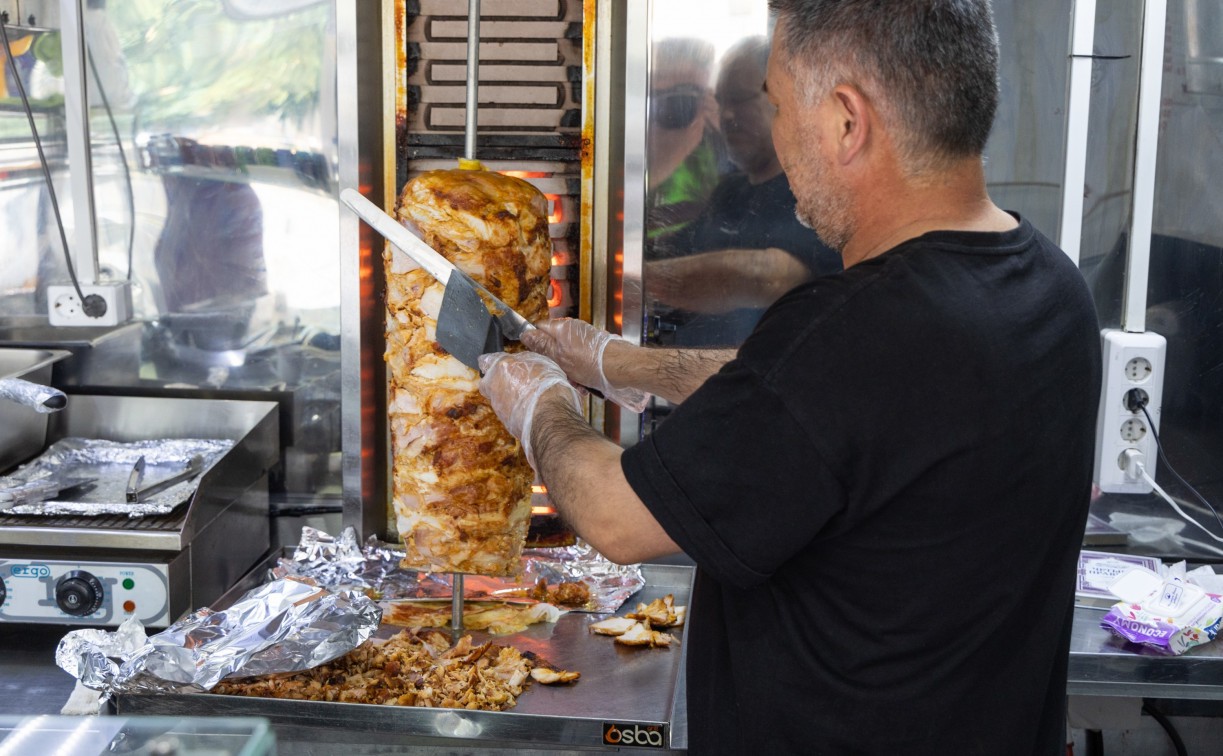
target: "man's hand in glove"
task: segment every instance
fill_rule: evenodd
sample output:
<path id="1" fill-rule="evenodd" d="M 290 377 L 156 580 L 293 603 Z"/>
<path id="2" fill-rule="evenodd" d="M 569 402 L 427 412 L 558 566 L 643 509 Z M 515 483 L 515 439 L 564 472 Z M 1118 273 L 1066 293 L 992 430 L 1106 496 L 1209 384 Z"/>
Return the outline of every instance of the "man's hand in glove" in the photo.
<path id="1" fill-rule="evenodd" d="M 579 320 L 566 318 L 538 323 L 536 329 L 525 332 L 521 337 L 522 343 L 530 349 L 554 360 L 573 382 L 599 391 L 605 397 L 634 412 L 643 411 L 650 394 L 629 386 L 613 386 L 607 377 L 604 365 L 605 352 L 610 344 L 617 340 L 615 336 Z"/>
<path id="2" fill-rule="evenodd" d="M 589 426 L 579 411 L 578 393 L 559 366 L 546 356 L 528 352 L 514 354 L 498 353 L 481 355 L 478 362 L 484 375 L 479 387 L 508 431 L 519 439 L 529 462 L 546 485 L 552 502 L 577 533 L 605 556 L 622 565 L 680 551 L 628 483 L 620 463 L 622 449 Z M 533 439 L 532 426 L 538 426 L 539 430 Z"/>
<path id="3" fill-rule="evenodd" d="M 559 402 L 570 407 L 580 415 L 581 405 L 578 393 L 560 367 L 546 356 L 527 352 L 512 354 L 499 352 L 479 356 L 479 364 L 483 377 L 480 383 L 480 391 L 489 401 L 495 413 L 509 432 L 519 439 L 529 463 L 538 471 L 531 444 L 532 420 L 541 402 Z"/>

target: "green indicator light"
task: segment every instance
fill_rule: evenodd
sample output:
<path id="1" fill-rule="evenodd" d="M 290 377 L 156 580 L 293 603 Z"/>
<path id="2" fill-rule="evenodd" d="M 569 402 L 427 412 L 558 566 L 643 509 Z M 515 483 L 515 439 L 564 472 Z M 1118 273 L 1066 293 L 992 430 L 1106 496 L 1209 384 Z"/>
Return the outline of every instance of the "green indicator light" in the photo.
<path id="1" fill-rule="evenodd" d="M 131 578 L 127 578 L 122 581 L 122 587 L 126 590 L 131 590 L 135 584 Z"/>

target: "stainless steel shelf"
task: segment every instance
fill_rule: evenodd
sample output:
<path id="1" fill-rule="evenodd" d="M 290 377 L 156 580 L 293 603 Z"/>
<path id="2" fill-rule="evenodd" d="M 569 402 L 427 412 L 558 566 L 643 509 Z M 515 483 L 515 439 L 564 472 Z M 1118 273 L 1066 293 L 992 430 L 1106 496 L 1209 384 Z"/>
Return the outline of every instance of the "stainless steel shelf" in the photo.
<path id="1" fill-rule="evenodd" d="M 269 699 L 214 695 L 123 695 L 114 701 L 119 714 L 187 714 L 198 716 L 265 716 L 274 723 L 279 743 L 345 743 L 349 753 L 366 753 L 352 748 L 440 744 L 467 747 L 602 748 L 603 722 L 663 726 L 671 748 L 687 748 L 687 733 L 683 687 L 684 653 L 683 628 L 676 633 L 680 643 L 668 649 L 637 649 L 615 644 L 611 638 L 590 634 L 588 626 L 608 615 L 569 612 L 554 625 L 535 625 L 521 633 L 497 637 L 497 641 L 539 654 L 562 668 L 581 671 L 581 680 L 571 686 L 532 685 L 510 712 L 471 711 Z M 670 593 L 681 606 L 689 603 L 695 570 L 688 566 L 642 565 L 646 586 L 620 609 L 620 614 L 632 611 L 637 602 L 647 602 Z M 378 635 L 389 636 L 401 628 L 383 626 Z M 250 574 L 262 577 L 267 567 L 259 566 Z M 490 636 L 471 633 L 480 642 Z"/>
<path id="2" fill-rule="evenodd" d="M 1099 626 L 1104 610 L 1076 606 L 1072 634 L 1067 691 L 1068 695 L 1213 700 L 1223 700 L 1223 646 L 1217 640 L 1194 648 L 1180 656 L 1165 656 L 1135 649 Z"/>

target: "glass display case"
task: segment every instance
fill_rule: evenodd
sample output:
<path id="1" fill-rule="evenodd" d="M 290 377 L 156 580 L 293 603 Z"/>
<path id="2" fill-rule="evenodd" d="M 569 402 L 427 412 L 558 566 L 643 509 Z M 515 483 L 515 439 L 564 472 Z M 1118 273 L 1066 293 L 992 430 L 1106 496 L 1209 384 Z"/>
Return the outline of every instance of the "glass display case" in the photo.
<path id="1" fill-rule="evenodd" d="M 1162 62 L 1162 85 L 1158 108 L 1150 245 L 1133 244 L 1125 224 L 1101 240 L 1099 264 L 1083 269 L 1093 287 L 1102 327 L 1125 327 L 1135 311 L 1144 316 L 1146 329 L 1167 339 L 1166 362 L 1159 430 L 1162 447 L 1155 473 L 1156 481 L 1216 538 L 1184 522 L 1165 502 L 1152 495 L 1105 495 L 1095 508 L 1105 517 L 1117 512 L 1139 517 L 1148 527 L 1136 547 L 1163 558 L 1219 561 L 1223 556 L 1223 524 L 1201 499 L 1223 509 L 1223 401 L 1223 227 L 1218 220 L 1223 217 L 1223 148 L 1223 10 L 1212 0 L 1168 0 Z M 1141 253 L 1150 256 L 1146 282 L 1134 281 L 1136 292 L 1129 292 L 1128 259 Z M 1110 95 L 1130 102 L 1137 99 L 1137 75 L 1134 71 L 1115 94 L 1101 89 L 1092 96 L 1108 103 Z M 1144 3 L 1134 0 L 1121 4 L 1136 37 L 1140 35 Z M 1127 198 L 1133 189 L 1133 178 L 1116 186 Z M 1132 53 L 1136 46 L 1128 44 L 1121 52 Z"/>
<path id="2" fill-rule="evenodd" d="M 1095 300 L 1101 327 L 1154 332 L 1168 339 L 1157 480 L 1222 539 L 1223 525 L 1192 489 L 1211 502 L 1223 502 L 1223 484 L 1218 463 L 1223 451 L 1223 225 L 1223 191 L 1217 178 L 1223 171 L 1223 12 L 1211 0 L 1140 0 L 1077 4 L 1068 0 L 995 0 L 993 7 L 1000 40 L 1000 102 L 985 156 L 986 184 L 995 203 L 1024 216 L 1055 241 L 1070 227 L 1082 233 L 1074 253 Z M 623 45 L 609 56 L 608 74 L 622 77 L 623 156 L 608 150 L 624 173 L 607 197 L 613 215 L 623 209 L 623 223 L 607 233 L 609 294 L 607 323 L 622 324 L 624 335 L 641 343 L 736 347 L 769 300 L 783 289 L 750 301 L 752 279 L 737 268 L 759 246 L 725 236 L 758 222 L 776 228 L 780 221 L 751 211 L 750 195 L 725 193 L 728 184 L 753 187 L 750 143 L 765 151 L 768 134 L 743 139 L 757 93 L 743 87 L 745 52 L 771 31 L 765 7 L 727 1 L 670 0 L 632 5 L 618 22 Z M 1130 544 L 1153 555 L 1219 559 L 1223 545 L 1179 519 L 1158 497 L 1106 493 L 1094 509 L 1105 519 L 1115 510 L 1165 520 L 1156 530 L 1172 535 Z M 1085 134 L 1070 134 L 1071 60 L 1089 57 Z M 608 431 L 629 445 L 664 419 L 670 407 L 657 400 L 640 418 L 620 413 Z M 1090 47 L 1072 56 L 1071 26 L 1078 8 L 1092 9 Z M 1163 88 L 1143 102 L 1139 86 L 1145 61 L 1152 61 Z M 720 250 L 737 258 L 701 273 L 695 263 Z M 1065 186 L 1069 160 L 1083 161 L 1082 188 Z M 1082 191 L 1081 216 L 1062 218 L 1067 198 Z M 1072 136 L 1082 138 L 1083 155 L 1067 155 Z M 1163 28 L 1143 29 L 1167 7 Z M 1144 46 L 1159 41 L 1157 54 L 1144 56 Z"/>
<path id="3" fill-rule="evenodd" d="M 62 754 L 66 756 L 92 756 L 110 753 L 120 753 L 135 756 L 161 754 L 180 756 L 271 756 L 276 753 L 275 736 L 267 720 L 258 718 L 231 718 L 75 716 L 36 716 L 22 717 L 0 716 L 0 754 Z"/>
<path id="4" fill-rule="evenodd" d="M 68 283 L 75 272 L 88 284 L 90 250 L 80 248 L 71 183 L 78 164 L 69 165 L 64 68 L 66 37 L 62 8 L 79 8 L 84 57 L 97 281 L 128 282 L 136 326 L 128 325 L 138 357 L 126 372 L 73 375 L 73 384 L 133 393 L 201 393 L 274 398 L 282 404 L 283 464 L 274 485 L 290 498 L 342 498 L 343 278 L 357 273 L 343 269 L 342 238 L 357 227 L 344 225 L 339 203 L 343 144 L 336 77 L 347 61 L 337 54 L 337 27 L 354 7 L 325 0 L 124 0 L 9 0 L 11 46 L 46 155 L 71 254 L 65 252 L 25 111 L 10 72 L 0 93 L 0 208 L 4 264 L 0 269 L 0 341 L 45 345 L 81 335 L 48 324 L 48 286 Z"/>
<path id="5" fill-rule="evenodd" d="M 632 6 L 626 24 L 623 319 L 625 334 L 648 344 L 730 348 L 740 345 L 769 304 L 788 289 L 813 276 L 840 270 L 840 257 L 794 218 L 794 200 L 771 145 L 771 108 L 762 90 L 772 24 L 765 5 L 730 1 L 672 0 Z M 1067 77 L 1065 61 L 1069 45 L 1066 28 L 1043 20 L 1070 12 L 1067 0 L 998 1 L 994 5 L 1001 46 L 999 111 L 985 156 L 986 178 L 991 194 L 1001 206 L 1020 213 L 1048 235 L 1057 238 L 1061 202 Z M 671 408 L 656 398 L 641 418 L 640 430 L 648 432 Z M 621 440 L 636 438 L 635 418 L 621 418 Z"/>

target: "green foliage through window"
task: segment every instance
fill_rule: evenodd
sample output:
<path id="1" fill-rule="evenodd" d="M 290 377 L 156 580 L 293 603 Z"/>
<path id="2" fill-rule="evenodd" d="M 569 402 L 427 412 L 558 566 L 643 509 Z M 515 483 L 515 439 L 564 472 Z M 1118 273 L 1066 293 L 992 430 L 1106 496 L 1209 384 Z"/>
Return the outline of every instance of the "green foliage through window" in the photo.
<path id="1" fill-rule="evenodd" d="M 132 89 L 137 95 L 136 111 L 142 128 L 176 132 L 185 127 L 268 116 L 299 123 L 318 107 L 325 45 L 332 4 L 324 1 L 278 17 L 254 20 L 229 18 L 220 0 L 123 0 L 107 4 L 106 14 L 119 36 Z"/>

